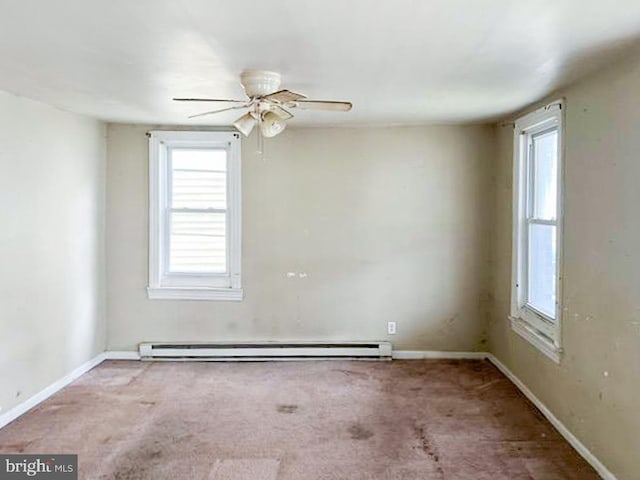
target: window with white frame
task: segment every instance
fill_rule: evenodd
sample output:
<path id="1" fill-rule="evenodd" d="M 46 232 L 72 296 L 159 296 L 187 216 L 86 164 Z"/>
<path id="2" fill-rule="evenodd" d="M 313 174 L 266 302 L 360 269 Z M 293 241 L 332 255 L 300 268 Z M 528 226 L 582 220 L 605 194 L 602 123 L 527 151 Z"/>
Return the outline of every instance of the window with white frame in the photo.
<path id="1" fill-rule="evenodd" d="M 561 245 L 562 194 L 563 111 L 561 102 L 555 102 L 517 120 L 515 124 L 514 153 L 514 206 L 513 275 L 511 313 L 511 327 L 555 362 L 559 362 L 561 352 L 560 263 Z"/>
<path id="2" fill-rule="evenodd" d="M 241 273 L 241 222 L 240 139 L 236 132 L 154 131 L 149 133 L 150 218 L 149 225 L 149 299 L 242 300 Z"/>

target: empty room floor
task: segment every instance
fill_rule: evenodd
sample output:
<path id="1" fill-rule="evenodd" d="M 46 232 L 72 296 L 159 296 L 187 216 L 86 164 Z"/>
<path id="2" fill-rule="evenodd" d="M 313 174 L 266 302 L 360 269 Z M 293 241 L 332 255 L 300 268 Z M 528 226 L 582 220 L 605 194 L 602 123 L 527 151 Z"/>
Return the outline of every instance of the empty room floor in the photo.
<path id="1" fill-rule="evenodd" d="M 258 480 L 346 479 L 523 480 L 596 479 L 600 478 L 508 380 L 488 362 L 429 360 L 384 362 L 334 361 L 248 363 L 204 363 L 107 361 L 0 431 L 0 450 L 4 453 L 78 453 L 81 479 L 169 479 Z"/>

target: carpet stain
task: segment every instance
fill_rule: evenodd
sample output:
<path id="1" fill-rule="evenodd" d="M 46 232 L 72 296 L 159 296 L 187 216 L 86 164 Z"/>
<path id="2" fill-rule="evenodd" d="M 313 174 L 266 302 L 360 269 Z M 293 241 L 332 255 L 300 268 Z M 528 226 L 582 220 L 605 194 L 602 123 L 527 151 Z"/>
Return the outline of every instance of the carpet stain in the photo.
<path id="1" fill-rule="evenodd" d="M 158 458 L 161 456 L 162 456 L 162 451 L 158 450 L 153 450 L 155 451 L 150 452 L 148 456 L 149 459 L 153 459 Z"/>
<path id="2" fill-rule="evenodd" d="M 479 361 L 475 362 L 474 362 L 470 365 L 473 372 L 478 372 L 476 373 L 482 372 L 484 371 L 486 367 L 483 362 Z"/>
<path id="3" fill-rule="evenodd" d="M 358 440 L 366 440 L 374 436 L 374 433 L 360 425 L 360 424 L 356 423 L 356 424 L 351 425 L 348 429 L 349 434 L 351 435 L 351 439 Z"/>
<path id="4" fill-rule="evenodd" d="M 6 446 L 8 449 L 17 451 L 18 453 L 22 453 L 27 447 L 33 443 L 33 441 L 27 441 L 23 442 L 19 442 L 11 444 L 9 444 Z"/>
<path id="5" fill-rule="evenodd" d="M 171 442 L 161 434 L 154 436 L 153 440 L 148 442 L 143 440 L 132 443 L 128 449 L 122 451 L 121 454 L 115 457 L 110 460 L 112 476 L 101 476 L 99 480 L 146 480 L 154 478 L 168 478 L 161 475 L 166 468 L 167 451 L 162 448 L 163 445 L 171 444 Z M 171 457 L 170 453 L 167 457 Z"/>
<path id="6" fill-rule="evenodd" d="M 292 404 L 281 404 L 277 406 L 276 410 L 280 413 L 291 414 L 295 413 L 298 409 L 298 405 Z"/>
<path id="7" fill-rule="evenodd" d="M 436 471 L 440 479 L 444 478 L 444 472 L 442 468 L 438 463 L 440 462 L 440 457 L 435 446 L 434 446 L 426 433 L 424 428 L 414 424 L 414 432 L 419 440 L 419 444 L 418 448 L 428 456 L 436 465 Z"/>

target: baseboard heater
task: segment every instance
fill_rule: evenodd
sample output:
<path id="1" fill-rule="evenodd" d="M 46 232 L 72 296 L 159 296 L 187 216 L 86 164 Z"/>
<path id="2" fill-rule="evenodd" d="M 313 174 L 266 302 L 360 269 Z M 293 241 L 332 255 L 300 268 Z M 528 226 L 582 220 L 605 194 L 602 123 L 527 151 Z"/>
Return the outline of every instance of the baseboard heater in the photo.
<path id="1" fill-rule="evenodd" d="M 276 361 L 318 359 L 354 359 L 391 360 L 392 348 L 390 342 L 314 343 L 301 342 L 300 343 L 139 343 L 140 360 L 224 361 Z"/>

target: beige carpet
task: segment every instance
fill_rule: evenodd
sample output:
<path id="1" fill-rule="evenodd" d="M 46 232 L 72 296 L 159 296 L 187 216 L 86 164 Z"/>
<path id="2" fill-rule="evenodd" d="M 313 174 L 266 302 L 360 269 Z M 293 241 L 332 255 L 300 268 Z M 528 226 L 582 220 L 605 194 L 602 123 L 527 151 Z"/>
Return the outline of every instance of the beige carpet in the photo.
<path id="1" fill-rule="evenodd" d="M 502 374 L 486 361 L 403 361 L 385 362 L 326 361 L 267 363 L 158 363 L 107 361 L 56 395 L 0 431 L 0 453 L 78 453 L 81 479 L 311 480 L 316 479 L 373 480 L 556 480 L 565 479 L 590 480 L 600 478 Z"/>

